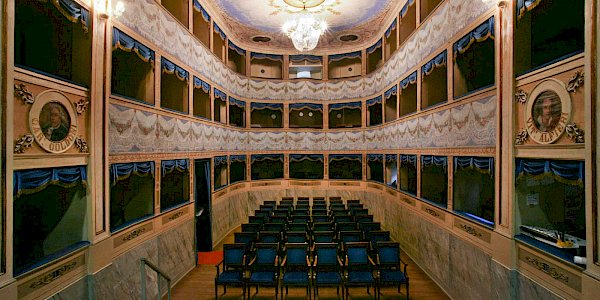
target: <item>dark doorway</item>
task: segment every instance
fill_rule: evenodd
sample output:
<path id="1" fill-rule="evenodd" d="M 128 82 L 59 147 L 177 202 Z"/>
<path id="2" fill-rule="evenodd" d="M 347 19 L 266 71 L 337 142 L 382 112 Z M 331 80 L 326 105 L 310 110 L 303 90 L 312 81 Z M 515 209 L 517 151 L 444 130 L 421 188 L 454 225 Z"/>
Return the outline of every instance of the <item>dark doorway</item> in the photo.
<path id="1" fill-rule="evenodd" d="M 201 160 L 195 160 L 195 211 L 196 215 L 195 219 L 196 233 L 196 239 L 197 251 L 202 252 L 212 251 L 212 239 L 211 216 L 211 208 L 210 169 L 211 163 L 209 159 L 203 159 Z"/>

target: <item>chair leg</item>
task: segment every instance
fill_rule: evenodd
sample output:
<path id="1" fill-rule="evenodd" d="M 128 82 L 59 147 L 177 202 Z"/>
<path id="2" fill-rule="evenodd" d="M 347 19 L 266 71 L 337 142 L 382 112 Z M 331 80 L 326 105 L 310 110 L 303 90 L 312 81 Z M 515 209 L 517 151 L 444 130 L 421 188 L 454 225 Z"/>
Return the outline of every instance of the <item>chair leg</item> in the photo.
<path id="1" fill-rule="evenodd" d="M 218 286 L 215 282 L 215 299 L 218 299 Z"/>

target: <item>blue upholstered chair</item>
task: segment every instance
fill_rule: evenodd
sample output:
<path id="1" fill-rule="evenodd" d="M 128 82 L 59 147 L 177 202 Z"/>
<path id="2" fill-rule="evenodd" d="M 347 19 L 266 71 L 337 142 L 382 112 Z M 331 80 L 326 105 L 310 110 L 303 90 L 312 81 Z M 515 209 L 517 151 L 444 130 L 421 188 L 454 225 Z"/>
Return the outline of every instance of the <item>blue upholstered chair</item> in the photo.
<path id="1" fill-rule="evenodd" d="M 246 255 L 250 254 L 252 250 L 254 241 L 255 241 L 257 233 L 253 232 L 235 232 L 234 235 L 234 242 L 237 244 L 241 244 L 245 246 Z"/>
<path id="2" fill-rule="evenodd" d="M 281 241 L 281 231 L 260 231 L 258 241 L 261 243 L 268 243 L 279 244 Z"/>
<path id="3" fill-rule="evenodd" d="M 309 239 L 306 231 L 288 231 L 286 235 L 288 244 L 289 243 L 308 243 Z"/>
<path id="4" fill-rule="evenodd" d="M 378 222 L 364 222 L 362 223 L 358 223 L 359 227 L 360 230 L 364 232 L 362 233 L 365 234 L 365 237 L 369 232 L 374 231 L 381 230 L 381 224 Z"/>
<path id="5" fill-rule="evenodd" d="M 336 223 L 336 230 L 337 232 L 348 231 L 353 231 L 357 230 L 357 223 L 355 222 L 338 222 L 340 223 Z"/>
<path id="6" fill-rule="evenodd" d="M 378 250 L 377 247 L 377 243 L 380 242 L 387 242 L 391 241 L 390 235 L 390 231 L 371 231 L 367 233 L 366 238 L 366 239 L 369 243 L 370 241 L 371 251 L 374 257 L 377 252 Z"/>
<path id="7" fill-rule="evenodd" d="M 338 255 L 338 248 L 336 243 L 316 243 L 314 253 L 315 253 L 312 267 L 314 278 L 313 280 L 314 294 L 315 299 L 318 294 L 318 287 L 335 286 L 337 289 L 338 296 L 340 287 L 342 287 L 342 294 L 344 293 L 343 286 L 343 279 L 342 275 L 343 269 L 342 270 L 343 265 Z"/>
<path id="8" fill-rule="evenodd" d="M 346 277 L 344 281 L 344 285 L 346 292 L 346 298 L 348 298 L 349 291 L 349 287 L 362 286 L 367 286 L 367 293 L 370 293 L 370 288 L 373 287 L 374 291 L 377 292 L 376 278 L 374 275 L 375 264 L 369 255 L 369 243 L 365 242 L 352 242 L 345 245 L 346 250 L 345 263 Z"/>
<path id="9" fill-rule="evenodd" d="M 241 244 L 225 244 L 223 247 L 223 259 L 220 263 L 216 265 L 217 273 L 215 280 L 215 298 L 218 298 L 218 286 L 220 285 L 224 287 L 224 293 L 227 293 L 227 286 L 241 286 L 243 290 L 243 297 L 245 297 L 246 288 L 245 287 L 245 283 L 243 275 L 244 271 L 244 267 L 246 260 L 245 250 L 245 245 Z M 219 267 L 222 266 L 222 269 Z"/>
<path id="10" fill-rule="evenodd" d="M 311 292 L 310 263 L 308 253 L 308 243 L 287 243 L 285 246 L 285 252 L 281 267 L 282 272 L 281 277 L 281 292 L 283 297 L 283 288 L 285 287 L 287 295 L 289 286 L 301 286 L 306 287 L 306 292 L 309 299 L 311 296 Z"/>
<path id="11" fill-rule="evenodd" d="M 374 222 L 374 220 L 373 215 L 356 215 L 354 218 L 354 219 L 357 223 Z"/>
<path id="12" fill-rule="evenodd" d="M 307 223 L 288 223 L 287 226 L 287 231 L 289 232 L 293 231 L 298 232 L 296 231 L 308 232 L 308 230 L 309 228 Z"/>
<path id="13" fill-rule="evenodd" d="M 250 223 L 245 223 L 241 225 L 242 232 L 251 232 L 258 233 L 260 230 L 262 226 L 262 224 Z"/>
<path id="14" fill-rule="evenodd" d="M 407 295 L 407 300 L 409 297 L 409 280 L 407 272 L 407 263 L 402 261 L 400 248 L 398 243 L 392 242 L 378 242 L 377 245 L 378 253 L 376 258 L 379 271 L 378 284 L 379 290 L 378 295 L 381 291 L 381 286 L 398 286 L 398 291 L 400 294 L 402 285 L 406 285 Z"/>
<path id="15" fill-rule="evenodd" d="M 275 299 L 277 299 L 278 292 L 279 266 L 278 245 L 271 243 L 257 243 L 255 246 L 256 249 L 254 258 L 252 260 L 248 265 L 249 275 L 247 282 L 248 288 L 255 286 L 256 288 L 256 293 L 258 293 L 260 286 L 265 286 L 274 287 L 275 291 Z M 250 289 L 248 293 L 250 297 Z"/>

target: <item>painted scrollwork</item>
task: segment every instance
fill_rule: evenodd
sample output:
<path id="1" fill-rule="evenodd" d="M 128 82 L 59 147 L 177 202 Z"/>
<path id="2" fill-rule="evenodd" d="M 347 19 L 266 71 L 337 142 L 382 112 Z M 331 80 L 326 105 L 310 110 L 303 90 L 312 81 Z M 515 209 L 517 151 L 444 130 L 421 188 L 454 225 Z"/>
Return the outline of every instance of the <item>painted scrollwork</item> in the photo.
<path id="1" fill-rule="evenodd" d="M 81 115 L 82 114 L 87 110 L 89 105 L 89 101 L 84 99 L 82 99 L 76 103 L 76 110 L 77 114 Z"/>
<path id="2" fill-rule="evenodd" d="M 524 90 L 518 90 L 515 94 L 515 99 L 518 103 L 523 104 L 527 103 L 528 95 Z"/>
<path id="3" fill-rule="evenodd" d="M 568 92 L 572 93 L 576 92 L 579 87 L 583 86 L 584 82 L 584 73 L 579 71 L 577 71 L 569 80 L 568 82 L 567 89 Z"/>
<path id="4" fill-rule="evenodd" d="M 584 131 L 577 126 L 577 125 L 573 123 L 568 125 L 567 125 L 565 130 L 570 139 L 575 143 L 584 143 Z"/>
<path id="5" fill-rule="evenodd" d="M 529 136 L 527 130 L 522 130 L 522 131 L 518 133 L 515 139 L 515 144 L 518 145 L 522 145 L 528 140 Z"/>
<path id="6" fill-rule="evenodd" d="M 82 153 L 88 153 L 89 151 L 89 149 L 87 143 L 83 138 L 79 137 L 78 136 L 75 140 L 75 145 L 79 150 Z"/>
<path id="7" fill-rule="evenodd" d="M 27 88 L 25 84 L 21 83 L 19 84 L 14 84 L 15 94 L 18 96 L 22 99 L 25 104 L 33 104 L 35 100 L 33 95 Z"/>
<path id="8" fill-rule="evenodd" d="M 34 141 L 34 136 L 30 134 L 25 134 L 27 135 L 24 135 L 15 142 L 14 153 L 23 153 L 29 148 L 30 148 Z"/>

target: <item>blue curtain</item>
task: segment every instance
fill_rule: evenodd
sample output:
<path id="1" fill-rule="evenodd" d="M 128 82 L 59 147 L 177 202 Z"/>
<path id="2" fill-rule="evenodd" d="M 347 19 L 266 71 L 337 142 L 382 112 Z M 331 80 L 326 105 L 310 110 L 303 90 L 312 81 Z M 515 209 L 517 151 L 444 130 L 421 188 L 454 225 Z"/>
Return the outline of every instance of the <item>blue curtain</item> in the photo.
<path id="1" fill-rule="evenodd" d="M 367 103 L 367 107 L 369 107 L 378 104 L 382 102 L 382 96 L 378 96 L 372 99 L 367 100 L 366 105 Z"/>
<path id="2" fill-rule="evenodd" d="M 324 155 L 320 154 L 290 154 L 290 162 L 301 162 L 299 161 L 307 160 L 315 162 L 323 162 L 324 160 Z"/>
<path id="3" fill-rule="evenodd" d="M 421 168 L 433 166 L 442 166 L 446 171 L 447 165 L 447 157 L 445 156 L 438 156 L 425 155 L 421 156 Z"/>
<path id="4" fill-rule="evenodd" d="M 279 161 L 283 162 L 284 160 L 284 155 L 282 154 L 258 154 L 254 155 L 251 155 L 251 163 L 257 162 L 268 161 L 266 160 L 273 161 Z"/>
<path id="5" fill-rule="evenodd" d="M 344 59 L 361 58 L 362 56 L 362 52 L 360 51 L 356 51 L 350 53 L 340 54 L 330 55 L 328 58 L 329 62 L 332 63 L 330 62 L 340 61 Z"/>
<path id="6" fill-rule="evenodd" d="M 392 31 L 396 28 L 397 24 L 397 20 L 395 18 L 394 20 L 387 30 L 386 29 L 385 36 L 387 38 L 389 38 L 391 34 Z"/>
<path id="7" fill-rule="evenodd" d="M 195 76 L 193 77 L 194 81 L 194 88 L 199 89 L 201 88 L 205 93 L 210 93 L 210 88 L 211 88 L 210 84 L 206 82 Z"/>
<path id="8" fill-rule="evenodd" d="M 417 163 L 417 156 L 415 155 L 407 155 L 401 154 L 403 155 L 400 155 L 401 164 L 409 164 L 413 166 L 414 167 L 416 167 Z"/>
<path id="9" fill-rule="evenodd" d="M 270 60 L 283 62 L 283 55 L 267 54 L 261 53 L 251 52 L 251 59 L 266 59 Z"/>
<path id="10" fill-rule="evenodd" d="M 260 110 L 267 109 L 274 110 L 283 111 L 283 104 L 281 103 L 265 103 L 251 102 L 251 109 L 254 110 Z"/>
<path id="11" fill-rule="evenodd" d="M 542 2 L 542 0 L 518 0 L 517 3 L 517 16 L 519 20 L 526 12 L 531 10 L 535 8 L 536 6 Z"/>
<path id="12" fill-rule="evenodd" d="M 244 101 L 239 100 L 234 98 L 230 96 L 229 99 L 230 106 L 231 105 L 237 106 L 241 108 L 245 108 L 246 106 L 246 102 Z"/>
<path id="13" fill-rule="evenodd" d="M 234 44 L 230 41 L 229 41 L 228 45 L 230 49 L 234 50 L 234 51 L 240 55 L 245 56 L 246 54 L 246 50 L 243 49 Z"/>
<path id="14" fill-rule="evenodd" d="M 219 166 L 224 164 L 227 165 L 228 159 L 228 157 L 226 156 L 217 156 L 215 157 L 214 158 L 214 164 L 215 168 L 219 167 Z"/>
<path id="15" fill-rule="evenodd" d="M 206 11 L 201 5 L 198 0 L 193 0 L 193 6 L 196 11 L 200 12 L 205 21 L 210 23 L 211 19 L 211 18 Z"/>
<path id="16" fill-rule="evenodd" d="M 80 5 L 76 2 L 72 0 L 52 0 L 50 1 L 59 12 L 66 18 L 70 21 L 74 23 L 81 23 L 83 28 L 84 32 L 88 32 L 90 20 L 89 11 L 85 8 Z M 46 3 L 49 0 L 37 0 L 40 2 Z"/>
<path id="17" fill-rule="evenodd" d="M 120 181 L 129 178 L 133 174 L 142 177 L 151 174 L 154 178 L 154 172 L 155 168 L 154 162 L 133 162 L 131 163 L 124 163 L 112 164 L 110 168 L 110 177 L 112 186 L 116 185 L 118 181 Z"/>
<path id="18" fill-rule="evenodd" d="M 146 62 L 153 62 L 155 58 L 155 53 L 147 47 L 140 43 L 118 29 L 114 27 L 113 28 L 112 45 L 113 49 L 120 49 L 127 52 L 133 51 L 137 54 L 139 58 Z"/>
<path id="19" fill-rule="evenodd" d="M 217 33 L 218 33 L 222 40 L 224 40 L 228 37 L 226 35 L 222 30 L 218 25 L 216 25 L 218 24 L 213 22 L 214 31 Z"/>
<path id="20" fill-rule="evenodd" d="M 408 12 L 408 8 L 415 3 L 415 0 L 408 0 L 403 7 L 400 12 L 400 17 L 403 18 L 406 14 Z"/>
<path id="21" fill-rule="evenodd" d="M 461 54 L 468 50 L 471 45 L 476 42 L 482 42 L 490 38 L 494 38 L 494 17 L 492 17 L 486 21 L 482 24 L 477 27 L 469 33 L 457 41 L 454 45 L 454 57 L 456 60 L 457 54 Z"/>
<path id="22" fill-rule="evenodd" d="M 414 72 L 400 82 L 401 89 L 406 89 L 411 84 L 415 84 L 417 80 L 417 71 Z"/>
<path id="23" fill-rule="evenodd" d="M 422 69 L 423 79 L 424 79 L 426 75 L 430 75 L 436 67 L 438 67 L 445 66 L 447 62 L 447 51 L 445 50 L 434 58 L 421 67 L 421 71 Z"/>
<path id="24" fill-rule="evenodd" d="M 187 71 L 166 59 L 166 58 L 162 57 L 161 60 L 162 72 L 168 74 L 175 74 L 178 79 L 183 81 L 187 81 L 189 75 L 188 71 Z"/>
<path id="25" fill-rule="evenodd" d="M 322 63 L 323 59 L 323 57 L 322 56 L 310 55 L 290 55 L 289 58 L 290 62 L 299 63 L 303 63 L 301 62 L 307 61 L 311 63 Z"/>
<path id="26" fill-rule="evenodd" d="M 299 110 L 306 109 L 318 111 L 322 112 L 323 110 L 323 106 L 322 104 L 306 103 L 293 103 L 289 105 L 290 110 Z"/>
<path id="27" fill-rule="evenodd" d="M 545 176 L 552 176 L 556 179 L 565 183 L 583 185 L 585 167 L 583 161 L 570 161 L 548 160 L 520 159 L 516 159 L 516 175 L 518 180 L 522 175 Z"/>
<path id="28" fill-rule="evenodd" d="M 398 155 L 394 154 L 386 154 L 385 157 L 387 163 L 393 163 L 397 162 L 398 158 Z"/>
<path id="29" fill-rule="evenodd" d="M 393 87 L 389 89 L 384 93 L 385 99 L 389 99 L 392 95 L 397 95 L 398 88 L 395 84 Z"/>
<path id="30" fill-rule="evenodd" d="M 220 99 L 223 101 L 227 101 L 227 94 L 226 94 L 215 87 L 214 90 L 214 95 L 215 99 L 219 98 Z"/>
<path id="31" fill-rule="evenodd" d="M 329 111 L 345 109 L 360 109 L 362 108 L 362 104 L 359 100 L 358 102 L 339 103 L 331 104 L 329 106 Z"/>
<path id="32" fill-rule="evenodd" d="M 169 174 L 175 171 L 176 170 L 180 172 L 184 172 L 188 170 L 189 166 L 188 160 L 186 159 L 180 159 L 178 160 L 169 160 L 163 161 L 161 162 L 161 166 L 162 176 Z"/>
<path id="33" fill-rule="evenodd" d="M 362 155 L 358 154 L 330 154 L 329 157 L 329 162 L 344 160 L 350 160 L 355 161 L 362 162 Z"/>
<path id="34" fill-rule="evenodd" d="M 239 162 L 246 162 L 246 155 L 232 155 L 228 158 L 230 159 L 230 163 Z"/>
<path id="35" fill-rule="evenodd" d="M 471 168 L 483 173 L 490 174 L 492 177 L 494 174 L 494 158 L 488 157 L 454 157 L 455 170 L 462 169 L 466 169 Z"/>
<path id="36" fill-rule="evenodd" d="M 15 171 L 13 175 L 13 194 L 15 198 L 21 195 L 28 194 L 32 194 L 41 191 L 51 184 L 66 187 L 72 187 L 81 184 L 85 185 L 87 179 L 86 166 L 76 166 L 74 167 L 67 167 L 25 170 Z"/>
<path id="37" fill-rule="evenodd" d="M 382 39 L 380 39 L 377 43 L 368 48 L 367 47 L 366 53 L 369 54 L 373 53 L 374 52 L 379 48 L 382 46 Z"/>
<path id="38" fill-rule="evenodd" d="M 367 161 L 370 162 L 383 162 L 384 160 L 384 155 L 382 154 L 368 154 L 367 157 Z"/>

